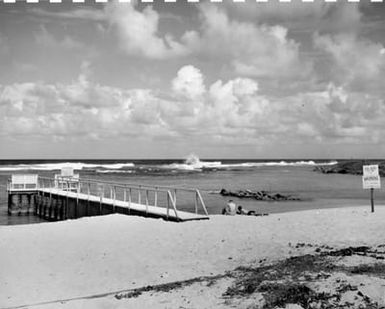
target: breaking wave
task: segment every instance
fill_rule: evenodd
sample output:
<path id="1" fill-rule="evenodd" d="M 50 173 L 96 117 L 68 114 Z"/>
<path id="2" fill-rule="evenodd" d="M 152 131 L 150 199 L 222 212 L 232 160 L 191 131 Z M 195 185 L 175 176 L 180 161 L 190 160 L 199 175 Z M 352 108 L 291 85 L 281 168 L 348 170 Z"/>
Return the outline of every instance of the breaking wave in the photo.
<path id="1" fill-rule="evenodd" d="M 103 168 L 111 170 L 117 170 L 128 167 L 134 167 L 134 163 L 125 163 L 103 164 L 94 164 L 79 162 L 65 162 L 63 163 L 55 163 L 33 164 L 20 164 L 12 165 L 0 166 L 0 171 L 10 171 L 33 170 L 47 171 L 56 170 L 60 170 L 64 167 L 71 167 L 75 170 L 89 169 L 96 168 Z"/>
<path id="2" fill-rule="evenodd" d="M 200 160 L 197 155 L 191 154 L 183 161 L 171 161 L 165 162 L 161 160 L 140 160 L 132 162 L 114 162 L 110 163 L 101 161 L 85 162 L 66 162 L 44 163 L 18 163 L 0 165 L 0 172 L 3 171 L 13 172 L 34 170 L 35 171 L 58 171 L 65 167 L 71 167 L 75 170 L 80 170 L 91 171 L 103 174 L 114 173 L 129 174 L 133 173 L 138 174 L 146 173 L 157 174 L 167 173 L 212 171 L 224 169 L 230 170 L 239 169 L 244 169 L 264 167 L 286 167 L 305 166 L 334 165 L 338 163 L 337 161 L 322 162 L 310 160 L 294 161 L 290 160 L 284 161 L 268 161 L 248 162 L 244 160 L 238 160 L 210 161 Z"/>
<path id="3" fill-rule="evenodd" d="M 184 170 L 201 170 L 205 168 L 211 168 L 211 169 L 220 167 L 223 164 L 219 161 L 210 162 L 206 161 L 200 161 L 199 157 L 193 154 L 190 154 L 186 159 L 184 163 L 175 163 L 167 165 L 161 166 L 163 168 L 175 169 Z"/>
<path id="4" fill-rule="evenodd" d="M 205 169 L 221 169 L 242 168 L 246 168 L 270 166 L 272 167 L 277 166 L 277 167 L 292 166 L 317 166 L 334 165 L 338 163 L 337 161 L 323 162 L 316 162 L 312 160 L 306 161 L 297 161 L 293 162 L 281 161 L 251 162 L 238 163 L 228 164 L 224 164 L 220 161 L 201 161 L 198 156 L 192 154 L 187 157 L 184 163 L 175 163 L 167 165 L 161 166 L 163 168 L 182 170 L 193 171 L 197 171 Z"/>

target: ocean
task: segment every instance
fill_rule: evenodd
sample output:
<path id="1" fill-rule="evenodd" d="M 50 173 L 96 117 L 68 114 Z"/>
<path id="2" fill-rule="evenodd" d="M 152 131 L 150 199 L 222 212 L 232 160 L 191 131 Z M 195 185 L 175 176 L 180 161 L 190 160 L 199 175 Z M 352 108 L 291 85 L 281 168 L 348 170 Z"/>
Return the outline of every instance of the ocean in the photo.
<path id="1" fill-rule="evenodd" d="M 218 193 L 222 188 L 233 191 L 240 190 L 247 190 L 258 191 L 263 190 L 298 197 L 301 201 L 259 201 L 251 199 L 242 199 L 232 198 L 236 203 L 249 210 L 266 213 L 273 213 L 313 209 L 366 205 L 370 208 L 370 191 L 362 189 L 362 183 L 361 176 L 335 174 L 323 174 L 314 170 L 317 165 L 335 165 L 339 160 L 271 160 L 267 159 L 263 160 L 203 160 L 195 156 L 191 156 L 186 159 L 150 160 L 0 160 L 0 225 L 31 224 L 45 221 L 32 215 L 9 216 L 7 212 L 7 203 L 6 184 L 11 174 L 20 173 L 32 173 L 50 177 L 60 172 L 62 166 L 72 166 L 75 170 L 83 178 L 130 184 L 145 184 L 163 186 L 174 186 L 180 188 L 196 188 L 200 190 L 208 210 L 209 214 L 219 214 L 230 197 L 222 196 Z M 193 211 L 194 205 L 182 196 L 178 201 L 178 209 Z M 375 204 L 385 204 L 385 190 L 375 190 Z"/>

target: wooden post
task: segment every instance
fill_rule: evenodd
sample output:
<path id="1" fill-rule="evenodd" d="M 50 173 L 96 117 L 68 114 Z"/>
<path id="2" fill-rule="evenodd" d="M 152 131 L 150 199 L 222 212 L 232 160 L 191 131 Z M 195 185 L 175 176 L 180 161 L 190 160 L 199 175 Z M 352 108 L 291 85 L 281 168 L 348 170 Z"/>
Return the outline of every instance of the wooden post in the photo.
<path id="1" fill-rule="evenodd" d="M 116 211 L 116 204 L 115 206 L 116 202 L 116 186 L 114 186 L 112 187 L 113 193 L 113 213 L 117 212 Z"/>
<path id="2" fill-rule="evenodd" d="M 128 210 L 128 214 L 130 214 L 131 205 L 132 199 L 132 190 L 133 189 L 129 188 L 129 199 Z"/>
<path id="3" fill-rule="evenodd" d="M 90 216 L 90 190 L 91 192 L 90 188 L 90 184 L 88 181 L 87 186 L 87 192 L 88 194 L 87 199 L 87 203 L 86 216 Z"/>
<path id="4" fill-rule="evenodd" d="M 169 218 L 169 209 L 170 197 L 170 193 L 168 190 L 167 195 L 167 221 Z"/>
<path id="5" fill-rule="evenodd" d="M 195 213 L 198 214 L 198 194 L 199 193 L 195 192 Z"/>
<path id="6" fill-rule="evenodd" d="M 374 210 L 374 189 L 372 188 L 370 189 L 371 203 L 371 211 L 373 214 Z"/>
<path id="7" fill-rule="evenodd" d="M 36 215 L 38 214 L 38 210 L 39 194 L 39 190 L 36 195 L 34 197 L 34 206 L 33 211 L 34 209 L 34 214 Z"/>
<path id="8" fill-rule="evenodd" d="M 28 203 L 27 209 L 27 213 L 29 214 L 33 212 L 33 205 L 32 198 L 32 194 L 28 194 L 27 197 L 27 205 Z M 32 212 L 31 210 L 32 208 Z"/>
<path id="9" fill-rule="evenodd" d="M 43 210 L 43 193 L 39 192 L 39 208 L 38 213 L 39 211 L 39 216 L 41 219 L 41 213 Z"/>
<path id="10" fill-rule="evenodd" d="M 10 193 L 8 193 L 8 214 L 12 214 L 11 210 L 12 204 L 12 199 L 13 195 Z"/>
<path id="11" fill-rule="evenodd" d="M 53 209 L 51 217 L 51 219 L 56 220 L 58 220 L 57 209 L 58 205 L 57 204 L 57 200 L 55 196 L 52 201 L 52 205 Z"/>
<path id="12" fill-rule="evenodd" d="M 66 200 L 66 213 L 65 218 L 68 219 L 69 217 L 69 202 L 68 191 L 67 189 Z"/>
<path id="13" fill-rule="evenodd" d="M 49 219 L 51 219 L 53 211 L 53 204 L 52 193 L 50 189 L 49 200 L 48 216 Z"/>
<path id="14" fill-rule="evenodd" d="M 22 203 L 22 197 L 23 195 L 21 194 L 16 195 L 18 196 L 18 215 L 22 214 L 21 213 Z"/>

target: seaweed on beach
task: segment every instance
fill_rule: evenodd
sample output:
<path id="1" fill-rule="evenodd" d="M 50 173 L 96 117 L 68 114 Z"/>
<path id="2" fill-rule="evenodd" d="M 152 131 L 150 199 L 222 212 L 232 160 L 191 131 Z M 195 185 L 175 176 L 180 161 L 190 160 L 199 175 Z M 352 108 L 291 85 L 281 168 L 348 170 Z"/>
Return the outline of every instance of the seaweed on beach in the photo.
<path id="1" fill-rule="evenodd" d="M 312 300 L 317 297 L 316 293 L 304 284 L 292 283 L 284 282 L 286 283 L 278 283 L 275 282 L 263 284 L 260 288 L 259 291 L 265 294 L 265 303 L 264 308 L 268 308 L 283 307 L 289 303 L 298 304 L 303 307 L 307 307 Z"/>
<path id="2" fill-rule="evenodd" d="M 370 275 L 380 277 L 384 277 L 385 273 L 385 264 L 380 263 L 370 264 L 364 264 L 349 267 L 335 264 L 342 258 L 354 255 L 362 256 L 365 255 L 375 259 L 376 257 L 368 254 L 377 251 L 365 246 L 359 246 L 332 250 L 318 247 L 315 251 L 320 254 L 309 254 L 292 257 L 274 263 L 270 265 L 255 268 L 249 267 L 240 267 L 236 269 L 237 275 L 235 283 L 223 293 L 223 297 L 227 298 L 242 297 L 247 297 L 255 293 L 259 293 L 263 295 L 264 303 L 262 308 L 267 309 L 279 307 L 285 307 L 286 304 L 296 304 L 304 308 L 355 308 L 355 304 L 348 302 L 341 304 L 342 295 L 348 292 L 356 293 L 355 299 L 360 303 L 360 308 L 382 308 L 359 290 L 359 288 L 344 281 L 337 281 L 335 290 L 331 293 L 318 292 L 311 288 L 311 282 L 320 282 L 328 279 L 335 273 L 344 273 L 350 276 L 359 275 Z M 257 306 L 254 308 L 261 308 Z"/>
<path id="3" fill-rule="evenodd" d="M 319 246 L 308 244 L 298 243 L 294 248 L 313 248 L 315 254 L 307 254 L 290 257 L 267 265 L 240 267 L 221 275 L 206 276 L 156 285 L 151 285 L 115 294 L 115 299 L 132 298 L 137 297 L 145 293 L 168 293 L 195 284 L 202 284 L 208 288 L 216 284 L 219 279 L 230 278 L 233 283 L 220 296 L 225 299 L 224 305 L 233 305 L 233 301 L 241 301 L 249 298 L 253 299 L 252 295 L 256 293 L 262 297 L 262 301 L 256 300 L 253 308 L 270 309 L 284 307 L 288 304 L 296 304 L 305 309 L 322 308 L 328 309 L 335 308 L 356 308 L 369 309 L 380 308 L 385 309 L 367 295 L 361 284 L 351 279 L 358 275 L 366 275 L 385 278 L 385 263 L 377 262 L 370 264 L 360 264 L 353 266 L 347 266 L 339 262 L 343 259 L 353 256 L 364 256 L 375 261 L 378 256 L 385 253 L 378 250 L 381 245 L 374 248 L 363 246 L 350 247 L 335 249 L 328 246 Z M 326 282 L 332 288 L 326 291 L 317 288 L 318 283 Z M 354 301 L 343 297 L 348 294 L 353 296 Z M 346 280 L 341 279 L 341 275 L 345 276 Z"/>
<path id="4" fill-rule="evenodd" d="M 169 292 L 173 290 L 180 289 L 193 284 L 205 282 L 206 286 L 210 286 L 214 284 L 217 280 L 228 277 L 232 277 L 232 273 L 229 272 L 224 274 L 212 276 L 203 276 L 190 279 L 186 280 L 176 281 L 162 284 L 154 285 L 150 285 L 143 287 L 129 290 L 115 294 L 115 298 L 119 300 L 123 298 L 132 298 L 137 297 L 143 293 L 148 292 Z"/>
<path id="5" fill-rule="evenodd" d="M 351 267 L 347 267 L 346 270 L 353 274 L 373 274 L 377 276 L 378 277 L 380 276 L 385 277 L 385 264 L 380 263 L 377 263 L 373 264 L 364 264 L 357 266 Z"/>
<path id="6" fill-rule="evenodd" d="M 307 281 L 314 279 L 307 274 L 317 272 L 318 274 L 325 269 L 332 270 L 333 266 L 326 262 L 324 258 L 316 255 L 307 254 L 307 255 L 291 257 L 289 258 L 271 265 L 254 268 L 240 267 L 236 269 L 241 275 L 238 281 L 224 293 L 224 296 L 244 295 L 251 294 L 257 291 L 262 292 L 261 288 L 264 282 L 270 282 L 283 280 L 300 281 L 300 279 Z"/>

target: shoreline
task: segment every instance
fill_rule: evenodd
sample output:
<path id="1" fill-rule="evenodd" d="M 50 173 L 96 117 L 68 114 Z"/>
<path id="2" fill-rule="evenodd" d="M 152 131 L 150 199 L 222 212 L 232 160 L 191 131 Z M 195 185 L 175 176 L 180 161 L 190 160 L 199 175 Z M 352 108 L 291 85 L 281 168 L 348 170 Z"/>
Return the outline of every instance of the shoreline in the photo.
<path id="1" fill-rule="evenodd" d="M 314 252 L 314 247 L 303 246 L 297 250 L 293 245 L 303 243 L 319 246 L 326 245 L 337 249 L 350 246 L 369 245 L 379 245 L 385 232 L 383 221 L 385 217 L 385 208 L 379 207 L 373 215 L 366 206 L 358 207 L 338 208 L 282 213 L 263 217 L 211 215 L 210 220 L 198 222 L 172 223 L 161 220 L 117 215 L 90 217 L 47 224 L 0 226 L 1 235 L 0 246 L 2 248 L 0 278 L 0 308 L 100 294 L 123 290 L 126 291 L 143 287 L 188 280 L 202 276 L 217 276 L 233 270 L 240 266 L 256 266 L 262 259 L 268 264 L 296 255 Z M 107 296 L 96 301 L 119 304 L 124 307 L 126 297 L 120 304 L 113 296 Z M 93 299 L 80 301 L 85 308 L 93 308 L 95 304 Z"/>
<path id="2" fill-rule="evenodd" d="M 270 212 L 267 210 L 261 211 L 264 213 L 268 213 L 268 215 L 273 215 L 290 213 L 299 212 L 312 211 L 332 209 L 336 209 L 355 208 L 360 207 L 364 208 L 366 207 L 370 210 L 370 199 L 359 199 L 357 202 L 357 199 L 337 199 L 334 201 L 343 201 L 346 203 L 340 204 L 337 203 L 329 204 L 325 203 L 327 202 L 332 200 L 328 199 L 318 199 L 318 201 L 326 202 L 321 204 L 320 205 L 322 206 L 309 204 L 308 205 L 306 200 L 298 201 L 267 201 L 256 201 L 255 203 L 256 207 L 255 208 L 258 214 L 258 203 L 270 203 L 283 206 L 277 211 Z M 46 223 L 50 223 L 61 222 L 63 221 L 50 221 L 42 219 L 38 217 L 33 214 L 25 214 L 8 216 L 7 206 L 8 207 L 6 203 L 3 205 L 0 204 L 0 227 L 24 225 L 32 225 Z M 310 205 L 310 208 L 302 208 L 298 209 L 284 208 L 285 204 L 294 203 L 292 202 L 297 202 L 297 203 L 306 207 Z M 384 207 L 385 205 L 384 201 L 380 200 L 378 205 L 375 203 L 375 208 L 379 207 L 380 208 Z M 13 220 L 18 221 L 18 220 L 27 222 L 16 222 L 9 224 L 3 224 L 2 221 L 11 221 Z M 209 214 L 209 216 L 222 216 L 222 213 L 212 213 L 214 214 Z M 354 201 L 358 203 L 354 205 L 348 203 L 349 201 Z M 1 218 L 2 214 L 8 218 L 3 220 Z M 242 199 L 237 205 L 241 205 Z M 361 202 L 365 202 L 368 204 L 365 205 Z M 95 217 L 99 217 L 97 216 L 92 216 L 88 218 Z M 83 218 L 79 218 L 75 220 L 82 219 Z M 252 206 L 251 209 L 255 209 Z M 138 217 L 136 216 L 130 216 L 133 217 Z M 237 214 L 236 216 L 241 216 Z"/>

